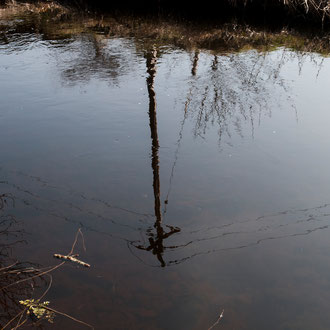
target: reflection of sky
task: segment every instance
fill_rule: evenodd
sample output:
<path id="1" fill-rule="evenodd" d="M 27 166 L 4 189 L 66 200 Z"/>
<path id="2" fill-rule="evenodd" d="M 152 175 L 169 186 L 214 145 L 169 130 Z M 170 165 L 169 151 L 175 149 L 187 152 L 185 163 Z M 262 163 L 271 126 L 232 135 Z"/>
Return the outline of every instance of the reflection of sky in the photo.
<path id="1" fill-rule="evenodd" d="M 162 203 L 170 189 L 170 196 L 163 224 L 179 226 L 182 231 L 169 239 L 169 245 L 187 245 L 164 254 L 165 261 L 181 260 L 196 255 L 200 256 L 189 260 L 177 271 L 197 288 L 190 288 L 189 294 L 195 297 L 203 290 L 196 282 L 203 283 L 213 303 L 230 306 L 228 313 L 233 321 L 239 312 L 243 318 L 251 320 L 267 299 L 262 292 L 272 285 L 276 288 L 269 291 L 275 308 L 277 293 L 283 301 L 285 284 L 275 275 L 276 266 L 282 269 L 289 283 L 294 283 L 288 272 L 291 261 L 294 275 L 299 278 L 298 269 L 305 269 L 298 261 L 315 265 L 313 258 L 324 262 L 324 253 L 312 249 L 314 244 L 321 250 L 327 246 L 327 230 L 330 198 L 328 106 L 330 100 L 328 92 L 330 63 L 328 59 L 323 59 L 323 68 L 319 71 L 320 56 L 307 54 L 303 56 L 283 49 L 267 54 L 260 54 L 254 51 L 218 56 L 217 69 L 212 69 L 214 56 L 205 52 L 200 53 L 196 77 L 190 76 L 193 55 L 181 50 L 163 49 L 164 53 L 158 61 L 155 82 L 158 122 L 161 192 Z M 30 229 L 37 246 L 41 247 L 50 236 L 39 235 L 51 228 L 56 234 L 51 239 L 52 245 L 65 250 L 65 242 L 71 242 L 74 227 L 84 224 L 90 234 L 89 251 L 97 269 L 101 269 L 104 257 L 98 246 L 108 246 L 109 259 L 104 267 L 116 267 L 122 261 L 131 272 L 139 261 L 128 252 L 125 244 L 118 243 L 125 239 L 140 241 L 146 240 L 145 232 L 153 223 L 152 171 L 150 157 L 151 143 L 149 125 L 145 59 L 136 53 L 133 40 L 94 40 L 85 36 L 59 48 L 40 42 L 29 44 L 20 52 L 1 48 L 0 69 L 1 104 L 0 113 L 0 135 L 2 190 L 10 191 L 17 197 L 18 213 L 36 226 Z M 323 278 L 327 268 L 316 264 L 317 274 L 312 274 L 312 290 L 300 283 L 296 288 L 306 294 L 317 289 L 317 275 Z M 146 264 L 157 265 L 155 257 L 144 252 L 134 251 Z M 193 298 L 187 308 L 191 312 L 201 307 Z M 263 267 L 269 258 L 274 258 L 274 265 L 268 265 L 273 273 Z M 219 143 L 219 128 L 224 122 L 226 128 Z M 169 189 L 170 176 L 176 154 L 177 160 Z M 218 302 L 212 292 L 214 286 L 221 298 Z M 147 271 L 137 266 L 141 279 Z M 50 184 L 45 184 L 30 175 L 40 177 Z M 187 99 L 189 104 L 185 119 L 184 110 Z M 246 302 L 252 297 L 256 298 L 256 304 Z M 293 303 L 302 297 L 291 297 Z M 202 295 L 203 302 L 207 307 L 206 297 Z M 179 323 L 187 319 L 181 315 Z M 195 275 L 188 274 L 191 269 L 195 271 Z M 225 264 L 223 270 L 217 262 Z M 256 291 L 245 292 L 249 287 Z M 160 281 L 167 281 L 159 274 Z M 308 249 L 305 255 L 300 250 Z M 92 228 L 104 234 L 93 232 Z M 179 134 L 182 127 L 182 140 Z"/>

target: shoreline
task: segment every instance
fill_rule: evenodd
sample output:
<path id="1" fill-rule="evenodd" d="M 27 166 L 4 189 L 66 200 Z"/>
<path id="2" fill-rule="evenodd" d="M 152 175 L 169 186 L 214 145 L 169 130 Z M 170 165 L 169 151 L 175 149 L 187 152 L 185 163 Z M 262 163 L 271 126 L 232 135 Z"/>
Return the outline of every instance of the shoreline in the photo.
<path id="1" fill-rule="evenodd" d="M 162 46 L 173 46 L 189 50 L 201 49 L 220 53 L 245 51 L 251 49 L 255 49 L 259 51 L 268 51 L 282 47 L 302 52 L 316 52 L 328 56 L 330 52 L 330 33 L 326 31 L 302 30 L 286 27 L 276 29 L 267 27 L 255 27 L 251 25 L 233 22 L 218 24 L 177 20 L 170 17 L 152 17 L 136 15 L 102 14 L 98 12 L 89 12 L 62 5 L 56 2 L 38 2 L 33 4 L 24 2 L 14 2 L 9 5 L 0 7 L 0 20 L 4 21 L 21 16 L 23 20 L 28 21 L 31 30 L 39 31 L 47 39 L 64 38 L 86 32 L 91 32 L 104 37 L 133 37 L 137 39 L 143 38 L 145 42 Z M 6 40 L 6 28 L 3 23 L 0 27 L 0 39 Z"/>

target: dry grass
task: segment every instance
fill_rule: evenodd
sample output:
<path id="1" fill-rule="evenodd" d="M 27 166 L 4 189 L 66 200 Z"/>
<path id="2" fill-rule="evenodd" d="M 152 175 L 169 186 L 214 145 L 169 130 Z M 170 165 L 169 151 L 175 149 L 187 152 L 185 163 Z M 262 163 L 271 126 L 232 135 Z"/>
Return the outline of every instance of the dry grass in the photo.
<path id="1" fill-rule="evenodd" d="M 12 0 L 6 2 L 5 6 L 0 7 L 0 19 L 5 19 L 22 14 L 31 13 L 39 13 L 37 14 L 46 13 L 58 13 L 65 14 L 69 12 L 69 9 L 60 4 L 56 2 L 51 1 L 47 2 L 42 2 L 38 1 L 34 3 L 23 2 L 17 2 Z"/>
<path id="2" fill-rule="evenodd" d="M 320 19 L 330 18 L 330 0 L 270 0 L 266 1 L 262 0 L 227 0 L 222 2 L 223 5 L 233 8 L 248 8 L 252 7 L 256 9 L 276 8 L 280 8 L 295 15 L 299 15 L 304 14 L 305 17 Z M 58 0 L 57 2 L 53 1 L 38 1 L 30 0 L 30 2 L 23 5 L 21 2 L 17 2 L 14 0 L 4 0 L 6 4 L 11 6 L 13 10 L 22 10 L 22 8 L 34 12 L 43 12 L 51 10 L 61 11 L 63 12 L 69 10 L 62 4 L 69 4 L 76 8 L 83 4 L 92 7 L 96 4 L 91 0 L 77 1 L 76 0 L 68 1 Z M 184 0 L 179 1 L 175 4 L 174 2 L 163 0 L 159 2 L 150 0 L 148 3 L 141 3 L 140 7 L 146 6 L 145 10 L 148 10 L 148 7 L 152 7 L 154 1 L 154 7 L 158 7 L 158 3 L 165 8 L 167 6 L 175 7 L 177 5 L 181 6 L 186 4 Z M 187 2 L 187 9 L 191 9 L 191 6 Z M 104 5 L 106 5 L 108 1 L 103 1 Z M 96 3 L 102 4 L 102 0 Z M 209 6 L 211 12 L 213 7 Z M 131 4 L 128 1 L 128 6 Z"/>
<path id="3" fill-rule="evenodd" d="M 252 3 L 262 6 L 282 6 L 292 11 L 299 12 L 304 12 L 307 14 L 316 15 L 323 18 L 330 17 L 330 0 L 272 0 L 267 2 L 259 0 L 227 0 L 230 5 L 235 7 L 240 6 L 248 6 Z"/>
<path id="4" fill-rule="evenodd" d="M 70 38 L 83 33 L 93 33 L 97 40 L 110 37 L 133 37 L 136 41 L 137 48 L 143 51 L 152 45 L 163 46 L 174 46 L 188 50 L 205 49 L 221 53 L 251 49 L 256 49 L 262 51 L 272 50 L 280 47 L 284 47 L 303 52 L 317 52 L 326 55 L 330 54 L 330 34 L 323 31 L 307 34 L 284 28 L 275 32 L 264 29 L 258 29 L 233 23 L 224 24 L 220 26 L 204 25 L 196 23 L 192 24 L 166 19 L 148 19 L 135 16 L 110 16 L 92 15 L 69 9 L 53 2 L 29 4 L 12 2 L 9 6 L 0 8 L 0 19 L 7 20 L 18 17 L 22 18 L 17 23 L 20 33 L 25 23 L 31 29 L 35 23 L 36 28 L 31 30 L 37 30 L 49 40 Z M 0 24 L 0 32 L 7 38 L 6 28 Z M 10 30 L 14 30 L 12 24 Z"/>
<path id="5" fill-rule="evenodd" d="M 285 29 L 275 32 L 234 24 L 225 24 L 219 27 L 215 27 L 187 24 L 161 20 L 155 21 L 130 17 L 108 17 L 98 21 L 90 21 L 89 29 L 95 32 L 110 36 L 133 37 L 137 39 L 137 44 L 139 44 L 139 40 L 144 40 L 140 46 L 141 50 L 148 48 L 148 40 L 151 45 L 167 46 L 171 45 L 188 50 L 202 49 L 214 51 L 218 53 L 224 53 L 254 49 L 262 51 L 272 50 L 280 47 L 284 47 L 299 51 L 308 52 L 317 52 L 326 55 L 330 54 L 330 35 L 326 33 L 311 34 L 307 35 L 300 32 Z"/>

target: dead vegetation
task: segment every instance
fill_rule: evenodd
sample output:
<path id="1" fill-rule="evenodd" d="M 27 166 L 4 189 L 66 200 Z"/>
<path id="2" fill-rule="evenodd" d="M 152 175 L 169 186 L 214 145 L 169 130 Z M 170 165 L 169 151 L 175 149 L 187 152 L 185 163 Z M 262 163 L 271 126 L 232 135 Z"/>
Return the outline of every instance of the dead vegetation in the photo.
<path id="1" fill-rule="evenodd" d="M 33 2 L 18 2 L 14 0 L 9 0 L 11 1 L 6 1 L 4 5 L 0 9 L 0 19 L 7 19 L 13 16 L 30 13 L 38 14 L 45 13 L 67 14 L 70 10 L 68 8 L 54 1 L 49 1 L 45 2 L 39 1 Z M 1 1 L 0 4 L 1 6 Z"/>
<path id="2" fill-rule="evenodd" d="M 25 325 L 31 325 L 35 327 L 39 326 L 45 321 L 53 323 L 56 315 L 60 315 L 89 328 L 94 329 L 91 325 L 68 314 L 57 310 L 50 307 L 50 302 L 43 300 L 51 288 L 53 281 L 52 273 L 57 269 L 63 266 L 68 260 L 80 266 L 90 267 L 90 265 L 75 258 L 74 250 L 80 234 L 83 244 L 85 250 L 83 235 L 80 228 L 78 230 L 70 251 L 61 263 L 50 267 L 40 268 L 36 264 L 26 263 L 20 263 L 17 261 L 5 266 L 2 264 L 6 261 L 1 260 L 0 277 L 1 288 L 0 289 L 0 304 L 4 309 L 4 313 L 0 324 L 2 329 L 17 329 Z M 42 284 L 47 284 L 46 288 L 38 298 L 33 298 L 35 289 L 40 288 Z M 6 256 L 8 261 L 8 255 L 1 254 L 1 256 Z M 6 323 L 2 323 L 5 319 L 9 320 Z M 9 250 L 13 243 L 7 246 Z M 0 235 L 6 233 L 1 230 Z"/>
<path id="3" fill-rule="evenodd" d="M 39 34 L 44 39 L 48 40 L 69 39 L 84 34 L 93 34 L 97 40 L 114 37 L 122 37 L 135 38 L 137 49 L 143 51 L 154 45 L 159 46 L 173 46 L 189 50 L 201 49 L 214 51 L 218 53 L 224 53 L 254 49 L 261 51 L 273 50 L 279 47 L 285 47 L 293 50 L 305 52 L 317 52 L 326 55 L 330 53 L 330 33 L 323 31 L 316 33 L 305 33 L 287 28 L 271 31 L 264 28 L 254 28 L 250 26 L 233 23 L 224 24 L 217 26 L 213 25 L 191 24 L 186 22 L 160 18 L 156 20 L 134 16 L 95 15 L 69 9 L 53 2 L 47 3 L 38 2 L 34 4 L 25 4 L 13 2 L 8 6 L 0 8 L 0 42 L 10 43 L 12 34 L 24 32 L 24 29 Z"/>
<path id="4" fill-rule="evenodd" d="M 273 50 L 279 47 L 285 47 L 294 50 L 306 52 L 315 52 L 328 54 L 330 49 L 330 35 L 326 33 L 314 34 L 304 34 L 300 32 L 284 28 L 278 31 L 268 31 L 264 29 L 257 29 L 246 25 L 244 26 L 233 23 L 225 24 L 219 27 L 212 27 L 200 25 L 191 25 L 180 23 L 165 21 L 153 21 L 145 19 L 141 20 L 133 18 L 115 18 L 110 17 L 97 22 L 94 26 L 90 26 L 91 30 L 103 33 L 108 36 L 117 36 L 134 37 L 138 39 L 144 38 L 144 47 L 148 38 L 151 44 L 155 44 L 160 46 L 169 45 L 173 45 L 188 50 L 202 49 L 215 51 L 219 53 L 226 53 L 251 49 L 256 49 L 260 51 L 266 51 Z"/>
<path id="5" fill-rule="evenodd" d="M 310 15 L 317 16 L 322 19 L 330 16 L 330 1 L 326 0 L 274 0 L 265 2 L 261 0 L 227 0 L 230 5 L 235 7 L 242 6 L 246 7 L 252 4 L 256 6 L 263 7 L 273 7 L 282 6 L 286 9 L 290 10 L 292 12 L 296 13 L 300 13 L 304 12 L 306 15 Z"/>

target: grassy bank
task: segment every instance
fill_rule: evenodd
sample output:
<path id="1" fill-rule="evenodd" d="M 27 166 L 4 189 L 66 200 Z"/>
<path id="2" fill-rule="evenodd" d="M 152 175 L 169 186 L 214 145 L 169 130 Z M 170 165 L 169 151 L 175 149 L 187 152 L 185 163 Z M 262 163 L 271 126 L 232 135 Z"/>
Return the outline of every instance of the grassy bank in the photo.
<path id="1" fill-rule="evenodd" d="M 241 25 L 234 23 L 229 23 L 218 25 L 188 22 L 166 18 L 151 19 L 134 15 L 102 15 L 74 10 L 54 2 L 41 2 L 33 4 L 21 4 L 15 3 L 0 9 L 0 20 L 4 21 L 19 17 L 14 26 L 10 24 L 9 30 L 4 23 L 0 24 L 0 41 L 10 41 L 10 33 L 29 31 L 38 31 L 45 40 L 65 39 L 84 33 L 91 33 L 99 39 L 111 37 L 134 37 L 139 48 L 147 48 L 149 44 L 163 46 L 175 46 L 186 50 L 203 49 L 220 53 L 253 49 L 264 51 L 275 49 L 279 47 L 284 47 L 298 51 L 307 52 L 317 52 L 326 55 L 330 54 L 330 34 L 324 31 L 316 33 L 298 31 L 293 29 L 285 28 L 274 30 L 253 27 L 249 25 Z"/>

